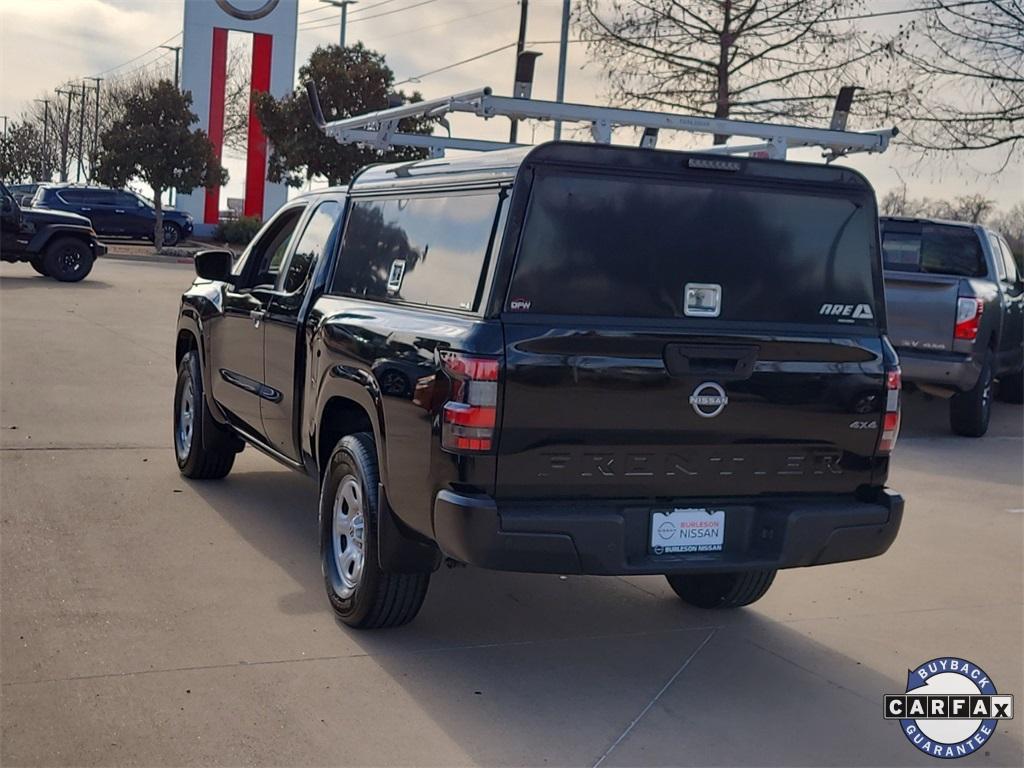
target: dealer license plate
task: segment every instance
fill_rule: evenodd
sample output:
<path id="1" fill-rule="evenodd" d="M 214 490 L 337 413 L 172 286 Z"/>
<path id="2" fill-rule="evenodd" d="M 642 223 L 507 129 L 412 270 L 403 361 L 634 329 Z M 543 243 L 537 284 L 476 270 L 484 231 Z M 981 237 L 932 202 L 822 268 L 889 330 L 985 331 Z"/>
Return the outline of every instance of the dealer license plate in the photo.
<path id="1" fill-rule="evenodd" d="M 715 552 L 722 550 L 724 539 L 725 511 L 705 508 L 677 508 L 670 511 L 652 511 L 651 539 L 651 549 L 656 554 L 680 553 Z"/>

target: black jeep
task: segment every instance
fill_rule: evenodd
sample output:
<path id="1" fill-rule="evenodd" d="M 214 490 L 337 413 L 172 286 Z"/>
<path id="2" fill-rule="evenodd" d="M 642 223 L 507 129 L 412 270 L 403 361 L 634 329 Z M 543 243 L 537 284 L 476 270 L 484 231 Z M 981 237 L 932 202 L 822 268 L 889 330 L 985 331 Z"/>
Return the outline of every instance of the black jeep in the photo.
<path id="1" fill-rule="evenodd" d="M 84 279 L 91 270 L 95 259 L 107 252 L 107 247 L 99 242 L 89 220 L 76 214 L 30 208 L 22 209 L 6 187 L 0 182 L 0 260 L 8 262 L 28 262 L 41 275 L 52 277 L 63 282 L 74 282 Z"/>
<path id="2" fill-rule="evenodd" d="M 340 620 L 354 627 L 394 626 L 413 619 L 424 599 L 430 574 L 445 558 L 486 568 L 565 574 L 663 574 L 683 601 L 705 608 L 741 607 L 764 596 L 778 570 L 872 557 L 887 551 L 900 526 L 904 501 L 884 487 L 899 426 L 900 372 L 887 333 L 875 193 L 861 175 L 846 168 L 595 145 L 555 143 L 470 157 L 371 167 L 350 185 L 290 201 L 265 226 L 238 260 L 222 250 L 196 255 L 198 279 L 183 297 L 178 325 L 174 436 L 178 468 L 189 478 L 223 478 L 246 443 L 314 479 L 320 486 L 321 557 L 327 595 Z"/>

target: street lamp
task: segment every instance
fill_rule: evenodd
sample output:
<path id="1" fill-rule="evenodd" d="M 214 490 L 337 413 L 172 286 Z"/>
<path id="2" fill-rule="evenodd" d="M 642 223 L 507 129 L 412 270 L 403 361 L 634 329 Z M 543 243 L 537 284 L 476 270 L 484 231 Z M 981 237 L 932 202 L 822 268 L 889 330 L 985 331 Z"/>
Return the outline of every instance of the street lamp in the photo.
<path id="1" fill-rule="evenodd" d="M 347 9 L 349 5 L 356 4 L 357 0 L 321 0 L 319 1 L 341 9 L 340 40 L 340 46 L 344 49 L 346 42 Z"/>

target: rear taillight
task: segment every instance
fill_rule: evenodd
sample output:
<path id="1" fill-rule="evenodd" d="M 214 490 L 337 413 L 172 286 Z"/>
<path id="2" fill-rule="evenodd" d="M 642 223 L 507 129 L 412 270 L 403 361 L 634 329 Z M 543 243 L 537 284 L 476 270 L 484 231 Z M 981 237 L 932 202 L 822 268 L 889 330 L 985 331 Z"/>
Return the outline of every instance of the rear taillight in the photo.
<path id="1" fill-rule="evenodd" d="M 885 411 L 883 415 L 882 429 L 878 444 L 878 453 L 887 455 L 891 453 L 897 441 L 900 425 L 900 410 L 901 372 L 899 368 L 886 371 L 886 388 Z"/>
<path id="2" fill-rule="evenodd" d="M 495 436 L 497 395 L 500 366 L 498 360 L 452 352 L 441 352 L 441 358 L 443 366 L 451 381 L 451 390 L 449 398 L 442 408 L 442 448 L 457 452 L 486 452 L 492 450 Z"/>
<path id="3" fill-rule="evenodd" d="M 984 307 L 982 300 L 974 298 L 959 298 L 957 302 L 957 313 L 954 331 L 954 338 L 964 340 L 976 340 Z"/>

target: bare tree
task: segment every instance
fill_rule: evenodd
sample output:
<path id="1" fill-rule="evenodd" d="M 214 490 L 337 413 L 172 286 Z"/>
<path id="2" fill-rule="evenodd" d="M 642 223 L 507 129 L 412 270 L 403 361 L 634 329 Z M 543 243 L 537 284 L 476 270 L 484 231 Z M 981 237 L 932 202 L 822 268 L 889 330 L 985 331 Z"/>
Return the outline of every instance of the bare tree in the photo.
<path id="1" fill-rule="evenodd" d="M 910 198 L 905 184 L 884 194 L 878 206 L 882 215 L 935 218 L 974 223 L 985 223 L 995 214 L 995 202 L 981 194 L 962 195 L 950 200 L 927 198 Z"/>
<path id="2" fill-rule="evenodd" d="M 926 150 L 979 150 L 1006 146 L 1008 156 L 1024 145 L 1024 2 L 1020 0 L 999 0 L 971 3 L 954 0 L 915 0 L 923 11 L 913 24 L 909 43 L 900 49 L 900 55 L 910 68 L 910 74 L 916 81 L 916 98 L 906 104 L 905 117 L 901 124 L 911 145 Z"/>
<path id="3" fill-rule="evenodd" d="M 74 180 L 80 159 L 88 180 L 93 178 L 97 159 L 96 154 L 100 149 L 94 140 L 124 116 L 125 107 L 131 96 L 151 88 L 162 80 L 170 80 L 173 75 L 173 59 L 159 59 L 151 64 L 124 73 L 107 76 L 100 84 L 98 112 L 96 103 L 97 93 L 92 83 L 88 84 L 82 101 L 81 81 L 62 84 L 61 91 L 73 91 L 69 118 L 68 96 L 52 93 L 44 94 L 29 104 L 21 115 L 21 123 L 32 128 L 42 138 L 45 122 L 49 163 L 39 163 L 38 180 L 51 180 L 46 170 L 59 176 L 63 173 Z M 246 146 L 250 96 L 249 53 L 247 44 L 233 46 L 228 56 L 225 112 L 224 143 L 228 148 L 243 152 Z M 80 119 L 83 125 L 83 140 L 79 157 L 78 128 Z M 61 150 L 65 129 L 69 125 L 66 156 Z M 65 159 L 61 169 L 62 155 Z"/>
<path id="4" fill-rule="evenodd" d="M 248 128 L 251 106 L 251 77 L 249 68 L 251 61 L 251 41 L 234 45 L 228 53 L 226 78 L 225 107 L 224 144 L 228 149 L 241 154 L 245 153 L 248 142 Z"/>
<path id="5" fill-rule="evenodd" d="M 896 43 L 859 34 L 843 17 L 860 7 L 860 0 L 607 0 L 577 0 L 575 21 L 592 55 L 609 77 L 611 99 L 630 106 L 672 108 L 707 116 L 763 120 L 781 118 L 791 122 L 826 122 L 836 95 L 842 85 L 866 86 L 881 61 L 891 60 Z M 881 79 L 857 98 L 857 111 L 886 116 L 894 98 L 901 97 L 901 88 L 888 85 Z"/>

